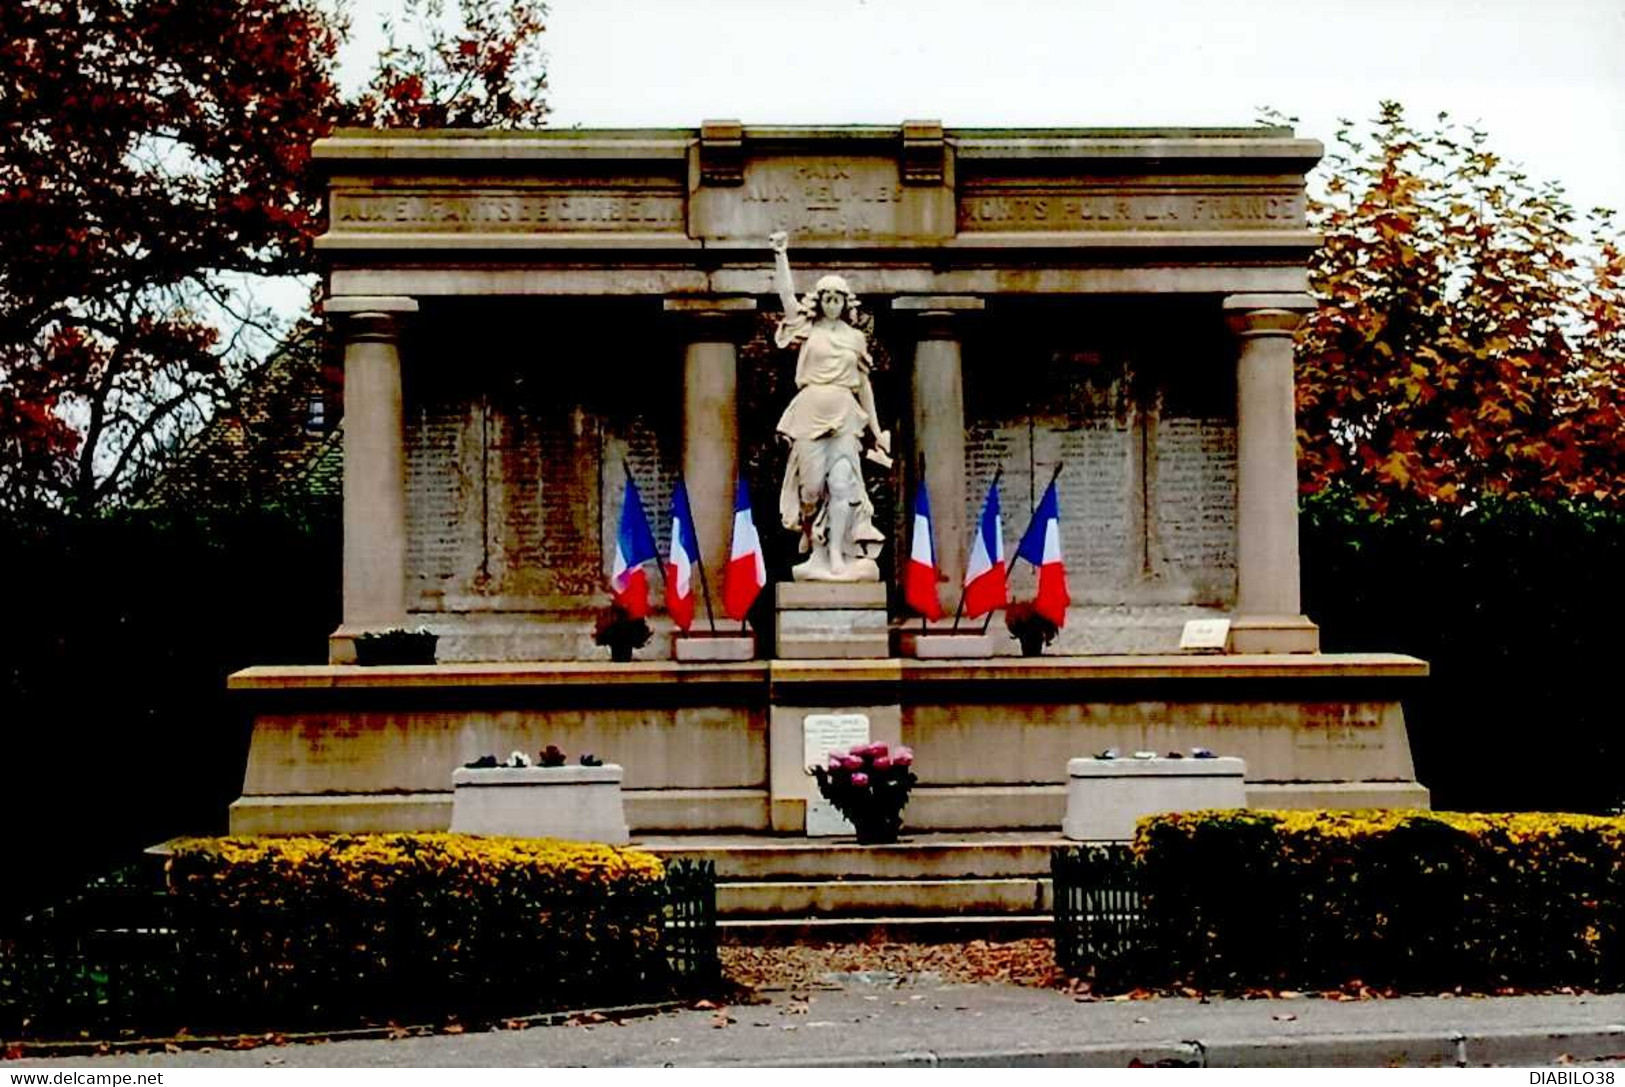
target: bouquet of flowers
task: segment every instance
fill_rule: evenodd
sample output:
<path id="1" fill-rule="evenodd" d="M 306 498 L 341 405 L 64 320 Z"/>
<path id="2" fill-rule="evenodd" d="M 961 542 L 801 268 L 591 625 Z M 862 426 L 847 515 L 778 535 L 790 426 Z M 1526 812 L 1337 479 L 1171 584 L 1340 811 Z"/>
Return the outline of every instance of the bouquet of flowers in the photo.
<path id="1" fill-rule="evenodd" d="M 859 842 L 865 844 L 895 842 L 902 825 L 901 813 L 917 780 L 912 770 L 913 752 L 903 745 L 893 750 L 885 742 L 857 745 L 845 753 L 831 753 L 825 766 L 808 768 L 817 780 L 820 793 L 853 824 Z"/>

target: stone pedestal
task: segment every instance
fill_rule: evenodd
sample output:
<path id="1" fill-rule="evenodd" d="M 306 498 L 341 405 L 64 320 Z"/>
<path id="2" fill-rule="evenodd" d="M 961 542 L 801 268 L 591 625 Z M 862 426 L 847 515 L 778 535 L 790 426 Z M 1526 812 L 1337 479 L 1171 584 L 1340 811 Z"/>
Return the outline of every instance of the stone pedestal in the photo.
<path id="1" fill-rule="evenodd" d="M 596 767 L 579 766 L 475 769 L 459 768 L 453 774 L 454 792 L 451 831 L 457 833 L 557 839 L 625 845 L 630 839 L 621 793 L 623 769 L 620 765 L 610 764 Z"/>
<path id="2" fill-rule="evenodd" d="M 715 662 L 748 661 L 755 658 L 756 642 L 754 633 L 725 633 L 693 632 L 673 635 L 673 659 L 680 662 Z"/>
<path id="3" fill-rule="evenodd" d="M 995 654 L 992 632 L 981 632 L 972 627 L 956 632 L 932 628 L 899 630 L 897 635 L 900 656 L 925 660 L 979 659 L 992 658 Z"/>
<path id="4" fill-rule="evenodd" d="M 776 656 L 785 659 L 879 659 L 890 657 L 886 587 L 878 582 L 781 582 L 776 585 Z"/>
<path id="5" fill-rule="evenodd" d="M 1244 759 L 1225 757 L 1208 759 L 1112 759 L 1076 758 L 1068 761 L 1068 790 L 1063 836 L 1078 841 L 1132 841 L 1139 817 L 1163 812 L 1246 808 Z"/>

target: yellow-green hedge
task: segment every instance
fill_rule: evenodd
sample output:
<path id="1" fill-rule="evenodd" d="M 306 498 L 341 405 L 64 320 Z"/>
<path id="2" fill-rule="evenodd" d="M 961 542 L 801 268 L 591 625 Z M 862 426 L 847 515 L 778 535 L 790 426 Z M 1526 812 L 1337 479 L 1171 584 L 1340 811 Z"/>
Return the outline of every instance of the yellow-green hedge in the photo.
<path id="1" fill-rule="evenodd" d="M 1135 843 L 1149 960 L 1170 979 L 1212 986 L 1326 987 L 1358 979 L 1366 984 L 1438 991 L 1456 986 L 1625 986 L 1625 819 L 1563 814 L 1474 814 L 1403 811 L 1225 811 L 1166 814 L 1141 820 Z"/>
<path id="2" fill-rule="evenodd" d="M 301 1021 L 439 1015 L 448 1011 L 514 1013 L 578 1001 L 638 995 L 661 982 L 662 865 L 656 857 L 631 850 L 549 840 L 486 838 L 444 834 L 386 834 L 332 837 L 196 839 L 178 843 L 166 869 L 182 930 L 191 933 L 182 953 L 218 1003 L 223 1019 L 265 1018 L 282 1026 Z"/>

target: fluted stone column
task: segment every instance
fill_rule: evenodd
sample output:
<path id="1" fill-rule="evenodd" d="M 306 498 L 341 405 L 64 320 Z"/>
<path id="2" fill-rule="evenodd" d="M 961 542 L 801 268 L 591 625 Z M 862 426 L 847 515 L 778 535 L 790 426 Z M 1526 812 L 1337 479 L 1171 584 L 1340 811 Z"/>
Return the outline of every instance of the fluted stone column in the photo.
<path id="1" fill-rule="evenodd" d="M 938 568 L 944 579 L 939 582 L 939 599 L 948 614 L 954 611 L 967 563 L 965 429 L 962 341 L 966 319 L 984 310 L 984 299 L 970 296 L 900 297 L 893 302 L 893 311 L 916 319 L 916 343 L 912 371 L 912 422 L 916 455 L 924 458 L 925 482 L 929 492 L 937 546 Z M 911 519 L 912 494 L 900 514 Z M 917 464 L 909 464 L 905 477 L 915 480 Z"/>
<path id="2" fill-rule="evenodd" d="M 406 618 L 406 516 L 404 430 L 399 340 L 401 316 L 417 312 L 417 302 L 410 298 L 341 296 L 328 299 L 323 309 L 334 318 L 344 343 L 343 488 L 343 623 L 330 640 L 330 658 L 336 663 L 354 662 L 354 635 L 402 626 Z"/>
<path id="3" fill-rule="evenodd" d="M 1238 590 L 1231 637 L 1232 651 L 1246 653 L 1317 652 L 1319 630 L 1301 613 L 1293 359 L 1293 333 L 1314 304 L 1308 296 L 1295 294 L 1228 295 L 1223 306 L 1228 324 L 1239 339 L 1237 366 Z"/>
<path id="4" fill-rule="evenodd" d="M 737 340 L 746 332 L 745 321 L 758 305 L 752 297 L 668 298 L 663 305 L 667 314 L 679 323 L 679 334 L 684 338 L 683 405 L 683 468 L 714 613 L 721 615 L 721 575 L 727 561 L 733 515 L 734 491 L 738 470 Z M 696 609 L 696 630 L 704 621 L 704 603 Z"/>

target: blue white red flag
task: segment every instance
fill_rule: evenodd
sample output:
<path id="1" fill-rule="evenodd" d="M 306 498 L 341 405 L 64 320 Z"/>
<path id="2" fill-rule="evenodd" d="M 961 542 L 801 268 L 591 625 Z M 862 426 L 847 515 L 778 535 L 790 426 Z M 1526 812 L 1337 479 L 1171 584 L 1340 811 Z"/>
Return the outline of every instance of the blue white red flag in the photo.
<path id="1" fill-rule="evenodd" d="M 765 560 L 753 516 L 749 495 L 742 477 L 737 484 L 730 556 L 724 571 L 722 597 L 725 611 L 734 620 L 743 621 L 766 583 Z"/>
<path id="2" fill-rule="evenodd" d="M 1059 513 L 1056 482 L 1052 479 L 1036 510 L 1032 521 L 1018 546 L 1017 557 L 1025 559 L 1034 565 L 1038 583 L 1034 609 L 1059 627 L 1063 626 L 1070 601 L 1060 543 Z"/>
<path id="3" fill-rule="evenodd" d="M 904 573 L 904 600 L 915 612 L 930 620 L 940 619 L 943 613 L 938 594 L 938 569 L 936 561 L 928 494 L 922 478 L 917 489 L 912 532 L 911 554 Z"/>
<path id="4" fill-rule="evenodd" d="M 633 619 L 648 616 L 650 610 L 647 579 L 643 564 L 659 557 L 641 498 L 632 478 L 627 475 L 611 573 L 611 589 L 615 600 Z"/>
<path id="5" fill-rule="evenodd" d="M 685 482 L 679 479 L 672 495 L 670 518 L 670 541 L 666 565 L 665 594 L 667 610 L 676 625 L 686 632 L 692 624 L 695 608 L 694 582 L 699 561 L 699 551 Z"/>
<path id="6" fill-rule="evenodd" d="M 1003 606 L 1008 602 L 1005 560 L 998 483 L 996 478 L 989 491 L 972 540 L 965 573 L 964 610 L 966 615 L 974 618 Z"/>

